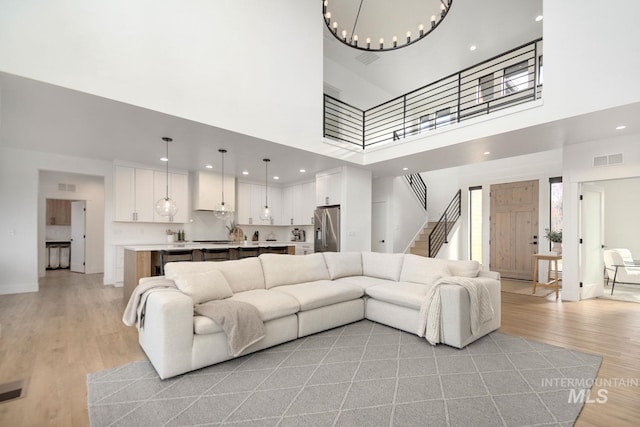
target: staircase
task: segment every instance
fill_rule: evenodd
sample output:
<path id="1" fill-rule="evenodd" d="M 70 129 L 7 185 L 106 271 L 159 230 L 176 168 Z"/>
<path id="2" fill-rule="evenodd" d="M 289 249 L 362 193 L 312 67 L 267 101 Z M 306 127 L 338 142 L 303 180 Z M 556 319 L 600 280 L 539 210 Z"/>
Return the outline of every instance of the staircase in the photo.
<path id="1" fill-rule="evenodd" d="M 426 227 L 422 231 L 410 249 L 410 253 L 427 257 L 435 257 L 442 246 L 447 243 L 450 232 L 461 215 L 461 190 L 458 190 L 438 222 L 428 222 Z"/>
<path id="2" fill-rule="evenodd" d="M 417 255 L 428 257 L 429 255 L 429 236 L 438 223 L 436 222 L 428 222 L 426 226 L 414 241 L 413 245 L 410 249 L 410 253 Z"/>

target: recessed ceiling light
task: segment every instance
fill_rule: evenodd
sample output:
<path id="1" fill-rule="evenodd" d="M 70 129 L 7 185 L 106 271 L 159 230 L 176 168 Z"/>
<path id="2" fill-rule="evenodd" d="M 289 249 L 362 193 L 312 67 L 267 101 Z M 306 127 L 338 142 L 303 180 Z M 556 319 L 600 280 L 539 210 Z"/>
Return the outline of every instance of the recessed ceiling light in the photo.
<path id="1" fill-rule="evenodd" d="M 535 19 L 536 22 L 538 22 L 542 20 L 543 20 L 543 16 L 542 15 L 538 15 Z"/>
<path id="2" fill-rule="evenodd" d="M 274 176 L 273 179 L 275 180 L 279 180 L 280 179 L 279 176 Z"/>
<path id="3" fill-rule="evenodd" d="M 403 171 L 407 171 L 408 169 L 408 167 L 403 167 L 402 169 Z"/>
<path id="4" fill-rule="evenodd" d="M 246 171 L 242 171 L 243 176 L 244 175 L 248 175 L 249 173 L 249 172 L 245 170 Z"/>
<path id="5" fill-rule="evenodd" d="M 487 155 L 491 154 L 490 153 L 490 151 L 486 151 L 482 154 Z"/>
<path id="6" fill-rule="evenodd" d="M 615 128 L 617 130 L 622 130 L 626 128 L 626 126 L 624 125 L 620 125 Z"/>
<path id="7" fill-rule="evenodd" d="M 304 169 L 300 169 L 299 171 L 300 173 L 304 173 L 307 171 Z"/>
<path id="8" fill-rule="evenodd" d="M 162 157 L 161 156 L 160 161 L 167 162 L 168 162 L 168 158 L 166 157 Z"/>
<path id="9" fill-rule="evenodd" d="M 208 164 L 204 166 L 206 167 L 204 168 L 211 169 L 214 167 L 212 165 Z"/>
<path id="10" fill-rule="evenodd" d="M 469 49 L 471 50 L 469 51 L 474 51 L 478 48 L 477 47 L 476 45 L 471 45 Z"/>

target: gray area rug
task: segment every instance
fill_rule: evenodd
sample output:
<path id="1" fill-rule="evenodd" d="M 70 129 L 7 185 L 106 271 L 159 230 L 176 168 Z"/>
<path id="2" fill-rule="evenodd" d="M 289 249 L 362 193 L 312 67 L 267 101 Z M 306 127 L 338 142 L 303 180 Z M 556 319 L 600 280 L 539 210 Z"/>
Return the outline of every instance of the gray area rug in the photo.
<path id="1" fill-rule="evenodd" d="M 561 348 L 496 332 L 484 337 L 462 350 L 443 345 L 433 347 L 417 336 L 366 320 L 303 338 L 236 359 L 166 380 L 160 380 L 149 362 L 142 361 L 88 375 L 88 410 L 92 426 L 191 426 L 195 425 L 272 426 L 474 426 L 573 425 L 584 403 L 571 403 L 575 388 L 589 388 L 599 369 L 603 357 Z"/>

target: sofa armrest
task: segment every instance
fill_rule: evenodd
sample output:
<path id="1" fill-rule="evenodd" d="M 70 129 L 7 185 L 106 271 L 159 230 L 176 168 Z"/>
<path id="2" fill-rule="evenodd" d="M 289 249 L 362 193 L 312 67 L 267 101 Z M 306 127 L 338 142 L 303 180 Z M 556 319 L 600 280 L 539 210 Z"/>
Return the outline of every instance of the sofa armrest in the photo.
<path id="1" fill-rule="evenodd" d="M 484 270 L 480 270 L 482 271 L 479 271 L 478 277 L 483 277 L 499 280 L 501 279 L 500 273 L 499 272 Z"/>
<path id="2" fill-rule="evenodd" d="M 162 379 L 168 378 L 190 370 L 192 365 L 193 327 L 193 302 L 191 298 L 176 289 L 163 289 L 151 292 L 148 296 L 146 303 L 144 326 L 143 328 L 138 327 L 139 337 L 139 342 L 151 362 Z"/>

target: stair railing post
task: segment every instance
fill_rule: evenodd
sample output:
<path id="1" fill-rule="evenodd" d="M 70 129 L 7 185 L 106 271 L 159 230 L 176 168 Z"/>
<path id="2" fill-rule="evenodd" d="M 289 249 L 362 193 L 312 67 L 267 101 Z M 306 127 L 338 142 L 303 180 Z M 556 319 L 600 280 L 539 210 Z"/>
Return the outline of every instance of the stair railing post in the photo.
<path id="1" fill-rule="evenodd" d="M 448 226 L 447 213 L 445 210 L 444 217 L 444 222 L 445 232 L 444 239 L 444 243 L 448 243 Z"/>

